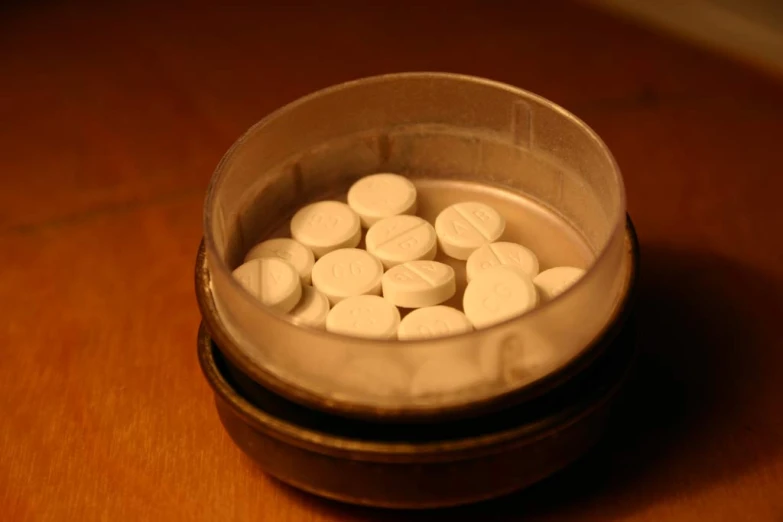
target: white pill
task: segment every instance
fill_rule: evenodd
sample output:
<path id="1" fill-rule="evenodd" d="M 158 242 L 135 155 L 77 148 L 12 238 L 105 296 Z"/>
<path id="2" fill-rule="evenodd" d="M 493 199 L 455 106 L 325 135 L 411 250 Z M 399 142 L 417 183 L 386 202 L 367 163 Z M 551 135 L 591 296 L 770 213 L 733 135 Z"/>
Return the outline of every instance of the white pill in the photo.
<path id="1" fill-rule="evenodd" d="M 327 297 L 312 286 L 302 286 L 302 295 L 299 302 L 290 312 L 293 321 L 298 324 L 303 324 L 314 328 L 325 329 L 326 318 L 330 310 L 330 305 Z"/>
<path id="2" fill-rule="evenodd" d="M 349 336 L 376 339 L 391 339 L 395 337 L 400 320 L 399 310 L 387 300 L 379 296 L 369 295 L 362 295 L 345 299 L 334 305 L 327 317 L 326 324 L 327 331 Z"/>
<path id="3" fill-rule="evenodd" d="M 368 251 L 379 259 L 387 269 L 405 262 L 422 259 L 427 260 L 434 259 L 437 251 L 437 238 L 434 228 L 428 222 L 416 216 L 400 215 L 380 220 L 370 227 L 366 235 L 365 242 Z"/>
<path id="4" fill-rule="evenodd" d="M 233 271 L 233 275 L 244 288 L 264 304 L 280 312 L 287 313 L 297 304 L 301 297 L 302 291 L 299 275 L 294 267 L 288 262 L 276 257 L 254 259 L 243 264 Z"/>
<path id="5" fill-rule="evenodd" d="M 530 277 L 535 277 L 539 271 L 539 262 L 535 254 L 525 247 L 516 243 L 506 242 L 495 242 L 481 247 L 474 251 L 467 260 L 466 269 L 467 281 L 470 281 L 482 271 L 495 266 L 506 266 L 518 269 Z"/>
<path id="6" fill-rule="evenodd" d="M 357 246 L 361 239 L 361 229 L 359 216 L 346 204 L 336 201 L 322 201 L 305 206 L 296 213 L 292 219 L 290 225 L 291 234 L 294 239 L 311 249 L 316 257 L 320 257 L 331 251 L 341 248 L 351 248 Z"/>
<path id="7" fill-rule="evenodd" d="M 335 378 L 341 385 L 355 392 L 379 396 L 401 395 L 407 392 L 410 386 L 410 373 L 404 366 L 391 360 L 379 357 L 374 358 L 366 357 L 351 360 L 336 373 Z"/>
<path id="8" fill-rule="evenodd" d="M 412 214 L 416 213 L 417 192 L 413 183 L 403 176 L 387 173 L 381 173 L 364 177 L 353 184 L 348 191 L 347 198 L 348 205 L 360 216 L 363 227 L 368 228 L 381 219 L 392 216 L 406 214 Z"/>
<path id="9" fill-rule="evenodd" d="M 384 274 L 382 280 L 382 288 L 383 296 L 396 306 L 407 308 L 418 308 L 437 305 L 451 298 L 456 293 L 456 284 L 455 273 L 452 267 L 440 262 L 419 260 L 421 261 L 412 261 L 393 267 Z"/>
<path id="10" fill-rule="evenodd" d="M 376 258 L 364 250 L 353 248 L 346 248 L 333 251 L 325 255 L 316 262 L 312 271 L 312 278 L 313 286 L 326 295 L 333 305 L 343 299 L 354 296 L 369 294 L 380 295 L 383 270 L 381 262 Z"/>
<path id="11" fill-rule="evenodd" d="M 481 384 L 484 380 L 482 372 L 477 364 L 472 364 L 469 360 L 451 356 L 442 356 L 427 360 L 414 374 L 411 384 L 411 394 L 415 396 L 458 392 Z"/>
<path id="12" fill-rule="evenodd" d="M 482 272 L 468 284 L 463 297 L 463 310 L 475 328 L 484 328 L 522 314 L 532 309 L 537 305 L 538 297 L 535 286 L 530 278 L 519 271 L 505 266 L 498 266 L 486 270 Z"/>
<path id="13" fill-rule="evenodd" d="M 253 247 L 246 255 L 245 261 L 260 258 L 277 257 L 285 260 L 292 264 L 299 274 L 303 285 L 310 285 L 312 267 L 314 263 L 314 254 L 309 248 L 298 242 L 289 238 L 277 238 L 264 241 Z"/>
<path id="14" fill-rule="evenodd" d="M 483 245 L 496 241 L 503 234 L 505 227 L 505 220 L 496 210 L 485 204 L 478 202 L 462 202 L 450 206 L 443 210 L 436 218 L 435 227 L 441 250 L 446 254 L 455 259 L 464 260 L 468 259 L 472 252 Z"/>
<path id="15" fill-rule="evenodd" d="M 584 275 L 585 271 L 580 268 L 563 266 L 549 269 L 542 272 L 535 277 L 533 281 L 541 297 L 542 301 L 548 301 L 563 292 L 571 286 Z"/>
<path id="16" fill-rule="evenodd" d="M 440 305 L 421 308 L 410 312 L 400 323 L 397 334 L 399 340 L 415 340 L 441 337 L 469 332 L 473 330 L 472 324 L 462 312 L 452 307 Z"/>

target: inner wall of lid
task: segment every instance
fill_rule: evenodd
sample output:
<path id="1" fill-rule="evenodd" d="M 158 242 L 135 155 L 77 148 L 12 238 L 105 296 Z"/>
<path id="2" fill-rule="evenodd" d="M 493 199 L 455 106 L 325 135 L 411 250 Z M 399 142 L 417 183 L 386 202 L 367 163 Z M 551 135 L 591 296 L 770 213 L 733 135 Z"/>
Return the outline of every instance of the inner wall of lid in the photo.
<path id="1" fill-rule="evenodd" d="M 304 152 L 259 177 L 254 184 L 244 189 L 242 201 L 226 202 L 227 213 L 236 214 L 237 227 L 225 229 L 227 260 L 232 268 L 238 266 L 249 248 L 267 237 L 302 206 L 313 201 L 332 198 L 344 200 L 348 187 L 359 178 L 377 172 L 394 172 L 414 179 L 457 180 L 485 183 L 522 193 L 539 202 L 562 217 L 582 234 L 595 254 L 603 247 L 612 231 L 609 205 L 604 205 L 584 179 L 558 164 L 557 160 L 508 143 L 489 132 L 477 133 L 431 125 L 412 125 L 380 132 L 374 131 L 353 136 L 339 138 Z"/>
<path id="2" fill-rule="evenodd" d="M 232 280 L 229 271 L 239 264 L 247 249 L 279 227 L 304 203 L 344 193 L 348 186 L 363 175 L 383 171 L 394 172 L 417 178 L 462 180 L 485 183 L 523 193 L 559 214 L 581 234 L 594 253 L 607 252 L 577 287 L 553 303 L 515 321 L 465 337 L 416 343 L 415 349 L 441 353 L 473 351 L 489 375 L 486 385 L 456 397 L 431 397 L 426 399 L 444 405 L 460 403 L 504 392 L 533 381 L 565 364 L 599 334 L 618 299 L 623 228 L 617 225 L 624 217 L 622 186 L 613 163 L 605 148 L 578 121 L 542 100 L 490 83 L 449 76 L 415 77 L 383 77 L 332 89 L 286 107 L 248 132 L 227 155 L 219 168 L 208 198 L 206 212 L 208 254 L 216 301 L 224 324 L 241 349 L 257 364 L 298 388 L 360 404 L 402 406 L 423 400 L 345 389 L 327 368 L 343 366 L 351 357 L 366 354 L 382 357 L 399 349 L 400 344 L 342 338 L 298 327 L 264 310 Z M 503 375 L 501 363 L 506 354 L 537 343 L 557 351 L 557 360 L 530 373 L 523 381 Z"/>

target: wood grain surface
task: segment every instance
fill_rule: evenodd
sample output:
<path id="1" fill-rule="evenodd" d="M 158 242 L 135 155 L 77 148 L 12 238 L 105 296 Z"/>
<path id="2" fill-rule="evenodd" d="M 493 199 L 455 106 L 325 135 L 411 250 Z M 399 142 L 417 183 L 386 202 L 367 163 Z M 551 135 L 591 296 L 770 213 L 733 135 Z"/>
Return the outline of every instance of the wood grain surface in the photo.
<path id="1" fill-rule="evenodd" d="M 783 210 L 781 164 L 783 128 L 783 88 L 772 80 L 737 64 L 574 4 L 561 2 L 447 2 L 351 1 L 294 3 L 256 2 L 243 7 L 150 1 L 91 3 L 17 0 L 0 6 L 0 354 L 0 519 L 5 521 L 118 520 L 259 521 L 488 520 L 783 521 Z M 641 239 L 643 260 L 639 309 L 642 362 L 611 435 L 580 463 L 528 491 L 498 501 L 435 513 L 396 513 L 345 506 L 299 493 L 268 478 L 240 453 L 221 428 L 194 353 L 198 318 L 191 275 L 201 231 L 201 205 L 212 169 L 236 137 L 271 110 L 315 89 L 360 76 L 403 70 L 444 70 L 481 75 L 524 87 L 563 104 L 593 126 L 613 150 L 624 173 L 630 209 Z"/>

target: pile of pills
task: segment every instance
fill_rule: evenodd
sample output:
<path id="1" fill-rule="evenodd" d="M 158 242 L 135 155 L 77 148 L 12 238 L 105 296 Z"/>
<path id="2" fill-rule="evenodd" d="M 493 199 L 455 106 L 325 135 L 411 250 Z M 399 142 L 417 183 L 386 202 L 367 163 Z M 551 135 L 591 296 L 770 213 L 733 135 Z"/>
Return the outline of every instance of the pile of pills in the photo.
<path id="1" fill-rule="evenodd" d="M 534 252 L 520 244 L 501 241 L 505 228 L 505 219 L 497 210 L 481 202 L 464 201 L 443 209 L 432 224 L 417 216 L 417 189 L 406 177 L 384 173 L 364 177 L 351 186 L 345 203 L 337 201 L 320 201 L 301 208 L 290 221 L 291 238 L 279 238 L 263 241 L 248 252 L 243 264 L 234 270 L 234 277 L 262 303 L 282 313 L 289 314 L 295 323 L 344 335 L 374 339 L 417 340 L 458 334 L 488 327 L 525 313 L 566 290 L 584 274 L 583 268 L 557 267 L 539 272 L 539 261 Z M 451 266 L 434 260 L 439 251 L 454 259 L 464 261 L 468 283 L 462 299 L 462 310 L 442 305 L 457 292 L 455 272 Z M 365 250 L 360 248 L 363 227 L 367 229 L 364 239 Z"/>

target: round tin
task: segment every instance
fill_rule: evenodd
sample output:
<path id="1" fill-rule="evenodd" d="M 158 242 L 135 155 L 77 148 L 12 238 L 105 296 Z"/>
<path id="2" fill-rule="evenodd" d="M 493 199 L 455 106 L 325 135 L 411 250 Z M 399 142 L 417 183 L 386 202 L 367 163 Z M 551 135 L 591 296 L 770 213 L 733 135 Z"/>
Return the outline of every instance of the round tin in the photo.
<path id="1" fill-rule="evenodd" d="M 352 503 L 399 508 L 421 508 L 457 505 L 495 497 L 524 487 L 567 465 L 591 447 L 604 431 L 612 404 L 634 361 L 632 305 L 639 256 L 636 236 L 626 212 L 621 173 L 608 149 L 593 131 L 569 112 L 532 93 L 484 79 L 444 73 L 405 73 L 363 79 L 322 90 L 288 105 L 259 122 L 236 142 L 218 165 L 205 201 L 205 235 L 196 260 L 196 295 L 203 319 L 198 341 L 200 365 L 214 391 L 219 417 L 236 444 L 272 475 L 302 490 Z M 417 213 L 431 222 L 440 210 L 455 201 L 482 200 L 498 203 L 513 235 L 526 227 L 536 231 L 524 241 L 550 267 L 571 244 L 582 243 L 591 254 L 587 273 L 568 290 L 533 311 L 480 331 L 420 341 L 378 341 L 348 337 L 302 327 L 262 306 L 230 274 L 252 244 L 280 233 L 292 211 L 313 200 L 338 197 L 357 179 L 372 172 L 395 172 L 409 177 L 422 195 Z M 375 382 L 353 389 L 336 372 L 342 363 L 369 356 L 391 365 L 403 354 L 433 357 L 466 357 L 480 368 L 483 382 L 462 390 L 417 397 L 411 390 L 384 395 L 373 389 Z M 555 358 L 546 364 L 525 366 L 520 374 L 509 372 L 515 357 L 543 353 Z"/>

